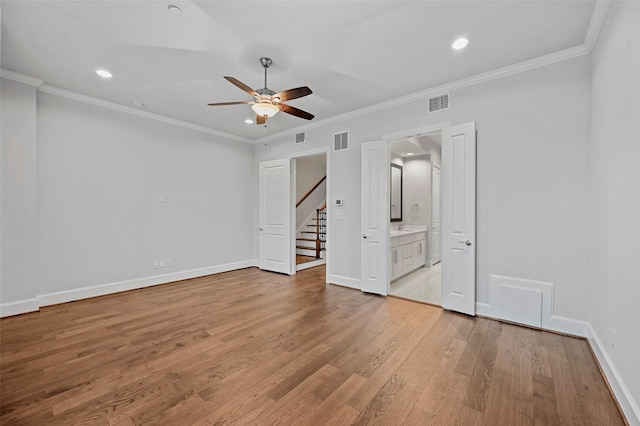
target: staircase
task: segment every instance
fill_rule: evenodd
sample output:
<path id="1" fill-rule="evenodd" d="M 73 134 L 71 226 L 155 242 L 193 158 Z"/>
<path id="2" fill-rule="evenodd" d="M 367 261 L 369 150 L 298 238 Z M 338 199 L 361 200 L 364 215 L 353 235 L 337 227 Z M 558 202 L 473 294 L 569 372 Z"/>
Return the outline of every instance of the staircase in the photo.
<path id="1" fill-rule="evenodd" d="M 315 214 L 306 221 L 298 232 L 296 240 L 296 254 L 315 257 L 317 259 L 323 258 L 326 244 L 326 200 L 319 208 L 315 210 Z"/>

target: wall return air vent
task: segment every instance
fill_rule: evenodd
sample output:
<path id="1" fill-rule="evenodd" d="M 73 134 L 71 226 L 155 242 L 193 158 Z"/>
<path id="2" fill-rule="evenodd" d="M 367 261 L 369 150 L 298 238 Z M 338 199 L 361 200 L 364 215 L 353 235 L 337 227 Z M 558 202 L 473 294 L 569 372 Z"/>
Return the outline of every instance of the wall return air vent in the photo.
<path id="1" fill-rule="evenodd" d="M 445 110 L 449 108 L 449 97 L 448 93 L 443 95 L 437 96 L 429 99 L 429 113 L 433 112 Z"/>
<path id="2" fill-rule="evenodd" d="M 305 132 L 300 132 L 302 133 L 297 133 L 295 139 L 295 143 L 297 144 L 306 142 L 306 136 Z"/>
<path id="3" fill-rule="evenodd" d="M 348 141 L 348 131 L 345 131 L 345 132 L 334 134 L 334 151 L 339 151 L 348 149 L 349 142 Z"/>

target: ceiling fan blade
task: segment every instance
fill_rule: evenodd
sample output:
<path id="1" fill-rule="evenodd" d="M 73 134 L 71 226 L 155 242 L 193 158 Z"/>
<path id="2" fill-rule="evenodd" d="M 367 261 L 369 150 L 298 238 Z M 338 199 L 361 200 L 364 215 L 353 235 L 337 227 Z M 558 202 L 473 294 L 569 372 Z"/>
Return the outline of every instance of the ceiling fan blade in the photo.
<path id="1" fill-rule="evenodd" d="M 291 106 L 285 104 L 279 103 L 278 106 L 279 109 L 284 112 L 304 119 L 310 120 L 314 118 L 314 115 L 311 114 L 307 112 Z"/>
<path id="2" fill-rule="evenodd" d="M 280 101 L 285 101 L 295 99 L 309 95 L 313 93 L 309 87 L 305 86 L 283 91 L 272 96 L 280 99 Z"/>
<path id="3" fill-rule="evenodd" d="M 241 82 L 235 78 L 233 77 L 225 76 L 224 78 L 239 88 L 246 92 L 252 96 L 257 97 L 258 95 L 256 91 L 247 85 Z"/>
<path id="4" fill-rule="evenodd" d="M 259 115 L 257 115 L 256 118 L 256 124 L 260 125 L 261 124 L 265 124 L 266 122 L 267 116 Z"/>
<path id="5" fill-rule="evenodd" d="M 250 104 L 254 104 L 254 102 L 252 101 L 239 101 L 235 102 L 228 102 L 214 103 L 210 103 L 207 105 L 212 106 L 220 106 L 231 105 Z"/>

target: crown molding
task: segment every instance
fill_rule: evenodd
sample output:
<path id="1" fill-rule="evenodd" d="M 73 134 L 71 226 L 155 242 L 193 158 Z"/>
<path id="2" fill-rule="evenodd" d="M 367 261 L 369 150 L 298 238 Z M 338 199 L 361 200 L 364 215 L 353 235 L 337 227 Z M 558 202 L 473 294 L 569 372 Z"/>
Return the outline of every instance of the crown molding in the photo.
<path id="1" fill-rule="evenodd" d="M 596 0 L 592 13 L 589 25 L 585 37 L 584 44 L 589 53 L 592 51 L 595 46 L 598 37 L 606 16 L 611 0 Z"/>
<path id="2" fill-rule="evenodd" d="M 7 79 L 25 84 L 31 86 L 38 88 L 44 83 L 44 80 L 39 79 L 22 74 L 15 72 L 2 68 L 0 68 L 0 76 Z"/>
<path id="3" fill-rule="evenodd" d="M 203 133 L 237 141 L 245 143 L 251 143 L 252 141 L 248 139 L 216 130 L 203 126 L 191 123 L 154 113 L 119 104 L 71 91 L 44 84 L 37 89 L 41 92 L 58 96 L 74 100 L 80 102 L 129 114 L 156 121 L 196 131 Z"/>
<path id="4" fill-rule="evenodd" d="M 338 115 L 257 139 L 253 140 L 253 144 L 268 142 L 289 135 L 340 122 L 409 103 L 427 99 L 432 96 L 471 86 L 506 77 L 589 54 L 590 52 L 584 45 L 581 45 L 566 49 L 515 64 L 503 67 L 467 78 L 427 89 L 405 96 L 386 101 L 360 109 Z"/>

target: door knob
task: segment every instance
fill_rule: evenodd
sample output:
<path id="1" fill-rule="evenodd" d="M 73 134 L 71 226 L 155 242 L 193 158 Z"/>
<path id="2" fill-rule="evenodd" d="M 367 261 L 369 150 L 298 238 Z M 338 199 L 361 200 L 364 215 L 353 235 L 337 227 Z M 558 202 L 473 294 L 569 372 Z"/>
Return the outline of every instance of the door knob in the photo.
<path id="1" fill-rule="evenodd" d="M 259 231 L 263 231 L 263 228 L 261 227 L 260 226 Z"/>
<path id="2" fill-rule="evenodd" d="M 369 237 L 365 234 L 363 234 L 362 238 L 363 236 L 363 239 L 365 239 Z"/>
<path id="3" fill-rule="evenodd" d="M 472 244 L 469 239 L 465 241 L 463 240 L 459 240 L 458 243 L 465 244 L 468 246 L 471 246 Z"/>

